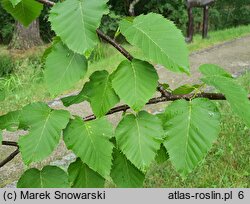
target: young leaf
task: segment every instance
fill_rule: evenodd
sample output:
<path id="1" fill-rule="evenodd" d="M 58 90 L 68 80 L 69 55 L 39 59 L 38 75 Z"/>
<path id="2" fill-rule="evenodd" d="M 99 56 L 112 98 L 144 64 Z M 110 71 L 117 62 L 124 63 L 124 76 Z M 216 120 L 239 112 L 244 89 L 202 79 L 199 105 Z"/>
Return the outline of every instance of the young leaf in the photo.
<path id="1" fill-rule="evenodd" d="M 162 16 L 154 13 L 151 13 L 146 15 L 141 15 L 135 18 L 133 22 L 126 20 L 121 21 L 120 25 L 121 33 L 125 36 L 129 43 L 140 48 L 143 52 L 146 58 L 154 62 L 165 66 L 166 68 L 176 72 L 184 72 L 189 73 L 189 67 L 188 50 L 183 36 L 180 30 L 170 21 L 166 19 Z"/>
<path id="2" fill-rule="evenodd" d="M 10 0 L 1 0 L 2 5 L 5 10 L 9 13 L 18 21 L 22 23 L 26 27 L 39 16 L 43 8 L 43 5 L 34 0 L 22 0 L 22 2 L 20 2 L 14 7 L 13 8 L 12 2 L 14 2 L 15 1 L 10 2 Z"/>
<path id="3" fill-rule="evenodd" d="M 202 72 L 204 76 L 202 79 L 202 81 L 209 85 L 213 86 L 225 95 L 226 98 L 232 108 L 232 110 L 242 118 L 245 122 L 248 127 L 250 127 L 250 102 L 248 99 L 248 94 L 246 90 L 236 83 L 234 79 L 231 76 L 231 75 L 221 68 L 215 65 L 213 65 L 205 64 L 200 67 L 200 71 Z"/>
<path id="4" fill-rule="evenodd" d="M 111 177 L 116 185 L 120 188 L 139 188 L 143 186 L 143 182 L 145 178 L 145 175 L 134 166 L 123 154 L 118 151 L 120 150 L 115 149 L 114 154 L 113 153 L 114 157 L 113 166 L 111 172 Z"/>
<path id="5" fill-rule="evenodd" d="M 198 86 L 199 88 L 199 85 L 191 85 L 187 84 L 182 86 L 181 86 L 176 89 L 172 92 L 174 95 L 179 95 L 180 93 L 180 95 L 192 93 L 193 91 L 197 89 Z"/>
<path id="6" fill-rule="evenodd" d="M 61 99 L 62 102 L 65 107 L 68 107 L 74 104 L 78 104 L 86 100 L 89 101 L 88 98 L 88 97 L 85 93 L 84 87 L 79 94 L 65 97 Z"/>
<path id="7" fill-rule="evenodd" d="M 17 184 L 18 189 L 19 188 L 69 188 L 70 186 L 68 180 L 68 174 L 58 167 L 54 166 L 46 166 L 40 171 L 37 169 L 33 168 L 26 171 L 24 173 L 19 180 Z"/>
<path id="8" fill-rule="evenodd" d="M 20 137 L 18 142 L 24 163 L 28 165 L 33 162 L 41 161 L 50 155 L 58 144 L 59 142 L 62 130 L 65 128 L 69 120 L 70 115 L 67 111 L 61 110 L 51 110 L 46 104 L 42 103 L 33 103 L 23 108 L 21 118 L 21 123 L 26 125 L 30 127 L 29 134 Z"/>
<path id="9" fill-rule="evenodd" d="M 146 62 L 138 60 L 134 60 L 131 62 L 125 59 L 118 67 L 114 74 L 114 78 L 112 82 L 113 87 L 120 98 L 127 104 L 136 111 L 140 111 L 143 107 L 149 100 L 154 94 L 157 86 L 158 76 L 156 71 L 152 65 Z"/>
<path id="10" fill-rule="evenodd" d="M 220 115 L 217 108 L 215 104 L 207 99 L 194 99 L 193 101 L 189 101 L 181 100 L 176 101 L 166 108 L 165 116 L 164 129 L 166 133 L 167 138 L 164 144 L 170 157 L 170 159 L 177 171 L 184 177 L 194 169 L 197 165 L 205 156 L 210 149 L 213 143 L 216 139 L 218 135 L 220 127 Z"/>
<path id="11" fill-rule="evenodd" d="M 166 149 L 162 144 L 161 147 L 158 151 L 156 155 L 155 160 L 158 164 L 162 164 L 163 163 L 169 159 L 169 156 Z"/>
<path id="12" fill-rule="evenodd" d="M 157 151 L 160 149 L 161 141 L 162 143 L 163 137 L 162 139 L 164 133 L 162 127 L 160 119 L 157 117 L 146 112 L 142 111 L 137 114 L 136 116 L 131 114 L 125 116 L 119 124 L 116 129 L 115 136 L 117 141 L 118 147 L 135 166 L 143 171 L 145 171 L 149 166 L 154 159 Z"/>
<path id="13" fill-rule="evenodd" d="M 56 33 L 69 48 L 77 53 L 82 54 L 94 48 L 98 41 L 96 30 L 100 26 L 102 16 L 108 13 L 108 9 L 106 4 L 108 0 L 73 0 L 66 0 L 58 3 L 51 9 L 49 19 L 51 23 L 52 28 Z"/>
<path id="14" fill-rule="evenodd" d="M 109 176 L 111 165 L 113 145 L 109 140 L 109 136 L 113 135 L 113 130 L 109 122 L 105 118 L 94 120 L 96 121 L 85 122 L 79 117 L 75 117 L 77 119 L 71 120 L 64 132 L 64 139 L 65 143 L 69 149 L 73 151 L 78 157 L 92 169 L 98 173 L 105 178 Z"/>
<path id="15" fill-rule="evenodd" d="M 75 53 L 67 48 L 62 42 L 57 42 L 59 43 L 55 43 L 51 51 L 47 57 L 45 65 L 45 79 L 49 89 L 51 93 L 56 94 L 57 94 L 72 87 L 72 86 L 82 78 L 83 78 L 87 71 L 87 62 L 86 58 L 82 55 Z"/>
<path id="16" fill-rule="evenodd" d="M 14 8 L 16 5 L 22 1 L 23 0 L 10 0 L 10 1 L 12 4 Z"/>
<path id="17" fill-rule="evenodd" d="M 80 158 L 77 158 L 77 160 L 75 162 L 71 163 L 68 169 L 69 179 L 70 183 L 72 188 L 102 188 L 104 187 L 105 179 L 102 177 L 96 172 L 91 169 L 85 164 L 82 162 Z"/>
<path id="18" fill-rule="evenodd" d="M 170 89 L 170 85 L 166 83 L 161 84 L 162 86 L 165 90 L 169 90 Z"/>
<path id="19" fill-rule="evenodd" d="M 12 131 L 10 132 L 14 131 L 13 132 L 17 130 L 19 126 L 19 121 L 20 111 L 12 111 L 14 112 L 10 112 L 5 115 L 0 116 L 0 129 L 2 130 L 6 129 L 8 131 Z"/>
<path id="20" fill-rule="evenodd" d="M 106 71 L 98 71 L 96 72 L 95 72 L 91 75 L 90 80 L 86 85 L 84 89 L 85 93 L 88 97 L 88 101 L 89 100 L 93 111 L 96 116 L 97 117 L 101 117 L 105 115 L 111 108 L 119 102 L 119 98 L 116 94 L 112 87 L 111 81 L 112 79 L 112 75 L 111 75 Z"/>

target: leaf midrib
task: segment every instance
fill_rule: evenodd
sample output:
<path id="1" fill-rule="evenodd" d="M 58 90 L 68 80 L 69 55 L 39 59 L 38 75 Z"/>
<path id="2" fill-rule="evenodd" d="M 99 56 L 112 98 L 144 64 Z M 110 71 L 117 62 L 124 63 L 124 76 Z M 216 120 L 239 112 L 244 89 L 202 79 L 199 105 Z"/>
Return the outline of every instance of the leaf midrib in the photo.
<path id="1" fill-rule="evenodd" d="M 61 87 L 61 83 L 65 76 L 68 71 L 68 70 L 72 63 L 75 57 L 75 54 L 77 53 L 73 53 L 73 55 L 67 67 L 66 68 L 66 69 L 63 73 L 62 77 L 59 79 L 58 86 L 56 87 Z"/>
<path id="2" fill-rule="evenodd" d="M 80 8 L 81 20 L 84 30 L 83 28 L 84 34 L 85 42 L 88 42 L 87 38 L 86 35 L 87 37 L 85 27 L 84 17 L 82 3 L 84 2 L 79 2 Z"/>
<path id="3" fill-rule="evenodd" d="M 145 32 L 138 27 L 137 27 L 134 25 L 131 26 L 140 31 L 150 39 L 153 43 L 154 45 L 155 43 L 156 47 L 158 47 L 163 54 L 168 58 L 169 61 L 170 59 L 168 55 L 155 41 Z M 136 25 L 138 25 L 137 23 Z"/>
<path id="4" fill-rule="evenodd" d="M 39 173 L 41 184 L 41 188 L 44 188 L 43 180 L 42 173 L 40 170 Z"/>
<path id="5" fill-rule="evenodd" d="M 145 162 L 144 161 L 144 159 L 142 155 L 141 142 L 141 135 L 140 130 L 139 123 L 137 119 L 138 118 L 135 118 L 136 124 L 138 135 L 138 140 L 139 148 L 140 156 L 142 160 L 142 165 L 144 169 Z"/>
<path id="6" fill-rule="evenodd" d="M 98 151 L 95 146 L 94 142 L 91 136 L 91 133 L 90 133 L 88 125 L 84 123 L 84 126 L 87 131 L 87 135 L 90 140 L 91 143 L 93 147 L 95 153 L 98 153 Z M 100 162 L 99 160 L 99 156 L 97 157 L 98 159 L 96 162 L 98 164 L 96 168 L 97 172 L 98 171 L 102 171 L 104 173 L 102 170 L 100 170 L 99 166 Z"/>
<path id="7" fill-rule="evenodd" d="M 134 90 L 134 99 L 137 99 L 137 77 L 135 68 L 133 63 L 132 61 L 131 66 L 133 72 L 134 80 L 134 87 L 135 85 Z"/>
<path id="8" fill-rule="evenodd" d="M 37 142 L 33 152 L 32 155 L 32 159 L 34 156 L 35 152 L 36 152 L 39 145 L 43 136 L 45 129 L 45 128 L 50 117 L 52 112 L 50 112 L 47 117 L 44 123 L 40 136 L 38 142 Z"/>
<path id="9" fill-rule="evenodd" d="M 107 89 L 109 80 L 109 74 L 106 78 L 105 82 L 103 83 L 105 83 L 104 90 L 102 96 L 103 101 L 102 99 L 101 102 L 100 106 L 102 111 L 103 111 L 104 98 L 106 94 Z"/>
<path id="10" fill-rule="evenodd" d="M 22 8 L 23 16 L 27 16 L 25 14 L 24 8 L 24 4 L 22 0 L 21 3 L 22 4 L 21 7 Z"/>
<path id="11" fill-rule="evenodd" d="M 192 112 L 192 101 L 187 102 L 190 104 L 188 104 L 189 106 L 188 117 L 187 132 L 185 150 L 185 154 L 184 159 L 185 157 L 185 163 L 186 167 L 188 167 L 187 160 L 187 153 L 189 141 L 190 135 L 191 118 Z"/>

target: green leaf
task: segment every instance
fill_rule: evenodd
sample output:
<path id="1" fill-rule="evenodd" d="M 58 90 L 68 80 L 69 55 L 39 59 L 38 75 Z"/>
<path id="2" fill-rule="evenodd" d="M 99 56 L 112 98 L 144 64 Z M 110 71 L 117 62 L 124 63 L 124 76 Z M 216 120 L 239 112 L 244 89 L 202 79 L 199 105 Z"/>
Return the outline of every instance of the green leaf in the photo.
<path id="1" fill-rule="evenodd" d="M 5 115 L 0 116 L 0 128 L 1 130 L 5 130 L 13 132 L 17 130 L 19 126 L 19 121 L 20 111 L 12 111 L 14 112 L 10 112 Z"/>
<path id="2" fill-rule="evenodd" d="M 162 144 L 161 147 L 158 151 L 156 155 L 155 159 L 158 164 L 162 164 L 163 163 L 169 159 L 169 156 L 166 149 Z"/>
<path id="3" fill-rule="evenodd" d="M 232 108 L 232 110 L 242 118 L 248 127 L 250 127 L 250 102 L 248 98 L 248 94 L 246 90 L 242 87 L 236 83 L 235 79 L 232 78 L 231 75 L 221 68 L 215 65 L 213 65 L 205 64 L 200 67 L 200 71 L 204 74 L 204 78 L 202 78 L 202 81 L 209 85 L 213 86 L 225 95 L 226 98 Z"/>
<path id="4" fill-rule="evenodd" d="M 198 164 L 205 156 L 218 136 L 220 128 L 220 114 L 215 104 L 207 99 L 194 99 L 193 101 L 189 101 L 181 100 L 176 101 L 166 108 L 165 116 L 164 129 L 166 133 L 167 138 L 164 144 L 170 157 L 170 159 L 177 171 L 184 177 L 194 169 Z"/>
<path id="5" fill-rule="evenodd" d="M 163 139 L 162 137 L 164 133 L 162 127 L 160 119 L 157 117 L 146 112 L 142 111 L 137 114 L 136 116 L 131 114 L 125 116 L 119 124 L 116 129 L 115 135 L 117 142 L 119 148 L 134 165 L 141 170 L 144 171 L 148 168 L 152 161 L 154 160 L 156 153 L 160 148 L 161 143 Z"/>
<path id="6" fill-rule="evenodd" d="M 170 85 L 166 83 L 162 83 L 164 84 L 161 84 L 164 89 L 166 90 L 170 89 Z"/>
<path id="7" fill-rule="evenodd" d="M 120 98 L 127 104 L 136 111 L 140 111 L 143 107 L 155 93 L 157 86 L 158 76 L 156 71 L 152 65 L 146 62 L 138 60 L 134 60 L 131 62 L 125 59 L 118 67 L 114 74 L 114 78 L 112 82 L 113 87 Z"/>
<path id="8" fill-rule="evenodd" d="M 69 150 L 71 150 L 85 163 L 92 169 L 97 172 L 105 178 L 108 178 L 110 172 L 111 166 L 113 144 L 109 141 L 109 137 L 112 137 L 113 133 L 113 129 L 108 121 L 104 118 L 103 118 L 88 122 L 84 122 L 80 117 L 75 117 L 77 119 L 71 120 L 64 132 L 64 140 Z"/>
<path id="9" fill-rule="evenodd" d="M 97 117 L 101 117 L 103 116 L 112 108 L 119 102 L 119 98 L 116 94 L 112 87 L 111 81 L 112 79 L 112 75 L 111 75 L 106 71 L 98 71 L 96 72 L 95 72 L 91 75 L 90 80 L 86 85 L 84 90 L 86 95 L 88 96 L 88 100 L 90 101 L 91 106 L 94 113 Z"/>
<path id="10" fill-rule="evenodd" d="M 80 54 L 83 54 L 89 50 L 91 50 L 94 48 L 98 41 L 96 30 L 100 25 L 102 16 L 108 13 L 108 9 L 106 4 L 108 0 L 68 0 L 58 3 L 51 9 L 49 19 L 51 23 L 52 28 L 56 33 L 69 48 L 74 51 Z"/>
<path id="11" fill-rule="evenodd" d="M 221 76 L 229 78 L 233 78 L 232 75 L 225 70 L 221 68 L 217 65 L 211 64 L 203 64 L 205 65 L 201 65 L 200 70 L 203 75 L 212 77 L 215 76 L 215 77 L 217 76 Z"/>
<path id="12" fill-rule="evenodd" d="M 43 5 L 39 3 L 34 0 L 23 0 L 20 2 L 14 7 L 10 1 L 11 0 L 1 0 L 2 5 L 5 10 L 9 13 L 18 21 L 22 23 L 26 27 L 39 16 L 43 8 Z"/>
<path id="13" fill-rule="evenodd" d="M 187 85 L 183 85 L 179 87 L 172 92 L 174 95 L 182 95 L 191 93 L 195 90 L 201 87 L 201 85 L 195 85 L 185 84 Z"/>
<path id="14" fill-rule="evenodd" d="M 66 97 L 62 98 L 61 100 L 64 106 L 67 107 L 68 107 L 74 104 L 78 104 L 86 100 L 88 100 L 88 96 L 85 93 L 84 87 L 79 94 Z"/>
<path id="15" fill-rule="evenodd" d="M 42 103 L 35 103 L 25 106 L 22 112 L 21 119 L 21 123 L 26 125 L 30 127 L 29 134 L 20 137 L 18 142 L 22 156 L 23 160 L 27 165 L 33 162 L 41 161 L 50 155 L 59 143 L 60 138 L 62 130 L 66 127 L 69 120 L 70 115 L 67 111 L 61 110 L 51 110 L 46 104 Z"/>
<path id="16" fill-rule="evenodd" d="M 51 93 L 56 94 L 57 94 L 70 88 L 77 82 L 82 78 L 84 77 L 87 71 L 87 66 L 88 66 L 86 58 L 82 55 L 77 54 L 70 50 L 61 42 L 55 44 L 54 45 L 51 51 L 47 57 L 45 67 L 46 67 L 45 72 L 45 79 L 49 89 Z"/>
<path id="17" fill-rule="evenodd" d="M 70 186 L 68 180 L 68 174 L 58 167 L 54 166 L 46 166 L 40 171 L 37 169 L 33 168 L 26 171 L 24 173 L 19 180 L 17 184 L 18 189 L 19 188 L 69 188 Z"/>
<path id="18" fill-rule="evenodd" d="M 10 1 L 12 4 L 14 8 L 16 5 L 22 1 L 23 0 L 10 0 Z"/>
<path id="19" fill-rule="evenodd" d="M 119 150 L 115 149 L 114 153 L 114 157 L 113 166 L 111 173 L 111 176 L 115 184 L 120 188 L 139 188 L 143 186 L 143 182 L 145 178 L 145 175 L 140 171 L 126 158 L 124 154 L 120 153 Z"/>
<path id="20" fill-rule="evenodd" d="M 61 43 L 61 41 L 60 37 L 56 36 L 52 38 L 54 39 L 53 40 L 49 47 L 45 50 L 42 56 L 41 61 L 43 63 L 45 63 L 48 56 L 51 52 L 55 44 L 60 43 Z"/>
<path id="21" fill-rule="evenodd" d="M 82 162 L 80 158 L 77 158 L 77 159 L 75 162 L 71 163 L 68 169 L 69 179 L 72 188 L 102 188 L 104 187 L 105 179 L 102 177 L 97 173 L 91 169 L 85 164 Z"/>
<path id="22" fill-rule="evenodd" d="M 151 60 L 155 63 L 157 63 L 165 66 L 166 68 L 176 72 L 184 72 L 189 73 L 189 61 L 188 50 L 183 36 L 180 30 L 170 21 L 166 19 L 162 16 L 154 13 L 151 13 L 146 15 L 141 15 L 135 18 L 133 22 L 126 20 L 121 21 L 120 25 L 121 33 L 125 36 L 129 43 L 140 48 L 143 52 L 147 60 Z"/>

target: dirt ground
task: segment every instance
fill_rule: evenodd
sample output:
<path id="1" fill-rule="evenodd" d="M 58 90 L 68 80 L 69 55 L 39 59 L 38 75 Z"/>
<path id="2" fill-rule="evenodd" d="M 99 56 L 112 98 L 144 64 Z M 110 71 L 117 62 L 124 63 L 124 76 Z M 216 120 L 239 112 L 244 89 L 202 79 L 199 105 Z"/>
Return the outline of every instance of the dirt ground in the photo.
<path id="1" fill-rule="evenodd" d="M 190 54 L 191 73 L 191 77 L 184 75 L 173 73 L 160 66 L 157 67 L 161 82 L 169 83 L 172 89 L 183 84 L 199 82 L 200 73 L 198 71 L 199 65 L 207 63 L 219 65 L 229 71 L 235 76 L 238 76 L 246 72 L 246 70 L 250 70 L 250 36 L 248 36 L 243 38 L 221 44 L 208 49 L 207 49 Z M 15 159 L 2 168 L 0 170 L 0 188 L 10 184 L 9 187 L 14 187 L 15 185 L 14 181 L 16 181 L 27 167 L 22 163 L 20 153 Z M 74 155 L 67 151 L 62 141 L 51 157 L 44 161 L 34 165 L 33 166 L 38 168 L 46 164 L 53 164 L 65 167 L 75 158 Z M 90 106 L 86 103 L 81 103 L 81 104 L 70 106 L 72 107 L 66 108 L 74 115 L 86 116 L 92 113 Z M 12 133 L 4 132 L 4 140 L 17 141 L 19 135 L 25 134 L 25 132 L 18 131 L 20 132 Z M 154 113 L 161 112 L 165 108 L 166 104 L 159 104 L 145 108 L 149 111 Z M 7 147 L 1 147 L 0 156 L 0 160 L 4 159 L 8 155 L 15 149 L 12 147 Z M 58 99 L 49 103 L 50 106 L 57 109 L 66 109 Z M 120 118 L 120 113 L 109 116 L 110 121 L 115 125 Z"/>
<path id="2" fill-rule="evenodd" d="M 245 71 L 250 69 L 250 36 L 245 37 L 231 41 L 221 44 L 217 45 L 213 47 L 196 52 L 192 53 L 190 56 L 191 73 L 191 77 L 184 75 L 177 75 L 160 66 L 158 71 L 160 78 L 161 82 L 168 82 L 174 88 L 179 85 L 184 84 L 199 82 L 200 74 L 198 70 L 199 66 L 203 64 L 216 64 L 227 70 L 235 76 L 238 76 L 245 72 Z"/>

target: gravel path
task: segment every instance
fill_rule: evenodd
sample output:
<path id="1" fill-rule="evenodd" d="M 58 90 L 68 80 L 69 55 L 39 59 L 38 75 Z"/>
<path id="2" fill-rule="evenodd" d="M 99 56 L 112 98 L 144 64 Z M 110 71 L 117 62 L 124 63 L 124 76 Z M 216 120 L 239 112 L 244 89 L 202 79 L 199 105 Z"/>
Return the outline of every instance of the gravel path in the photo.
<path id="1" fill-rule="evenodd" d="M 169 71 L 162 67 L 159 67 L 158 73 L 162 82 L 167 81 L 173 88 L 182 84 L 192 83 L 199 82 L 200 74 L 198 70 L 199 66 L 203 64 L 215 64 L 219 65 L 227 70 L 231 73 L 237 76 L 243 73 L 248 69 L 249 71 L 250 65 L 250 36 L 242 38 L 227 42 L 201 51 L 195 52 L 190 55 L 191 73 L 191 77 L 183 75 L 177 75 Z"/>
<path id="2" fill-rule="evenodd" d="M 157 67 L 161 82 L 166 82 L 170 84 L 172 89 L 182 84 L 199 82 L 200 73 L 198 71 L 199 65 L 206 63 L 218 64 L 226 69 L 236 76 L 240 75 L 250 68 L 250 36 L 248 36 L 243 38 L 221 44 L 208 49 L 207 49 L 190 54 L 191 70 L 191 77 L 179 74 L 176 74 L 168 71 L 164 68 L 160 66 Z M 0 169 L 0 187 L 2 187 L 12 183 L 17 180 L 26 168 L 21 161 L 20 155 L 4 167 Z M 64 146 L 63 142 L 62 142 L 54 152 L 53 155 L 44 161 L 32 166 L 37 167 L 38 168 L 46 164 L 55 164 L 64 167 L 71 161 L 74 159 L 74 155 L 70 154 Z M 58 99 L 49 103 L 50 106 L 57 109 L 66 109 L 75 115 L 85 116 L 91 114 L 92 111 L 87 103 L 83 103 L 66 108 L 61 103 Z M 4 140 L 10 140 L 17 141 L 18 135 L 23 135 L 25 132 L 20 131 L 16 133 L 4 133 Z M 146 108 L 147 110 L 154 113 L 162 111 L 166 105 L 164 104 L 158 104 Z M 0 160 L 1 160 L 14 150 L 12 147 L 1 147 Z M 118 113 L 108 117 L 115 126 L 121 115 Z M 13 185 L 9 186 L 13 188 Z"/>

